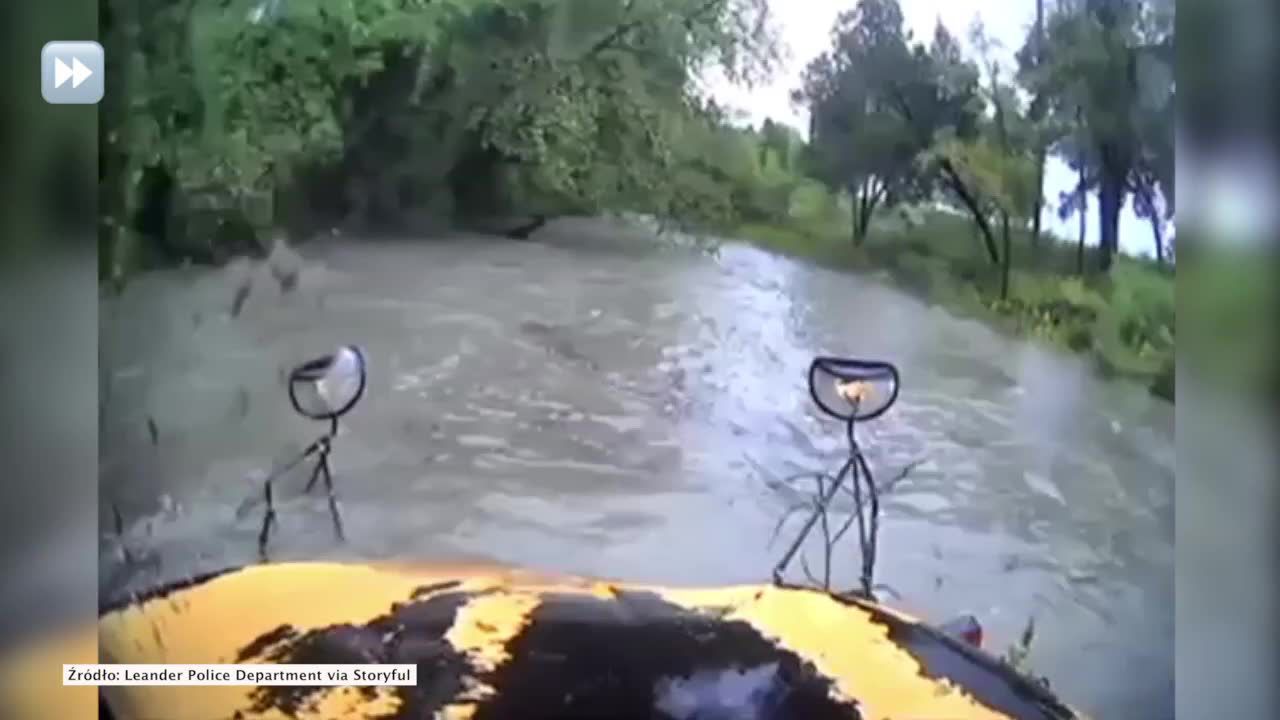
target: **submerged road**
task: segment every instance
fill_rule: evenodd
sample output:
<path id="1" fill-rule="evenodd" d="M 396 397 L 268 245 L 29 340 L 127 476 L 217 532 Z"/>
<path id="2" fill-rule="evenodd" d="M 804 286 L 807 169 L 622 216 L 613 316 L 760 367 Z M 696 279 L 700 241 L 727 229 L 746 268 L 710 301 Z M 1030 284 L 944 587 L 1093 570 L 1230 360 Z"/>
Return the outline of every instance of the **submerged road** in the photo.
<path id="1" fill-rule="evenodd" d="M 251 480 L 310 441 L 321 429 L 291 414 L 280 378 L 285 368 L 345 342 L 363 345 L 371 360 L 369 395 L 344 422 L 333 456 L 349 542 L 335 543 L 322 494 L 298 497 L 303 471 L 287 483 L 273 546 L 275 559 L 350 557 L 494 560 L 644 581 L 703 585 L 763 581 L 784 547 L 769 536 L 797 494 L 776 479 L 806 469 L 834 468 L 842 458 L 842 428 L 813 409 L 805 386 L 808 363 L 818 353 L 889 359 L 903 371 L 902 395 L 891 412 L 860 431 L 881 480 L 918 462 L 884 502 L 877 580 L 891 586 L 898 606 L 936 621 L 970 611 L 987 627 L 987 647 L 1003 648 L 1034 616 L 1037 630 L 1029 663 L 1068 701 L 1100 718 L 1173 717 L 1174 408 L 1130 384 L 1099 379 L 1082 359 L 1000 335 L 865 277 L 826 271 L 731 242 L 712 255 L 656 242 L 639 230 L 603 221 L 573 220 L 549 225 L 530 243 L 482 237 L 325 240 L 302 247 L 296 288 L 287 289 L 263 266 L 176 270 L 143 277 L 102 309 L 101 521 L 109 527 L 112 503 L 122 509 L 134 563 L 123 565 L 114 541 L 105 541 L 99 577 L 107 593 L 255 558 L 259 513 L 235 513 L 257 489 Z M 857 543 L 850 541 L 836 562 L 837 586 L 853 587 L 858 573 Z M 247 277 L 252 288 L 233 317 L 237 289 Z"/>

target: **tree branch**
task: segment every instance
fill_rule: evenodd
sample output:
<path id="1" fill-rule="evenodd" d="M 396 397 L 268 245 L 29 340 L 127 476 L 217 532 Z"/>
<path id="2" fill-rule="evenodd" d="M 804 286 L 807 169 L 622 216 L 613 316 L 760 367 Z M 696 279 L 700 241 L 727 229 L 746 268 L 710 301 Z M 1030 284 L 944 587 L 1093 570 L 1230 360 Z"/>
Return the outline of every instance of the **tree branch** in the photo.
<path id="1" fill-rule="evenodd" d="M 942 156 L 939 160 L 939 167 L 947 184 L 970 212 L 981 233 L 988 257 L 993 264 L 999 264 L 999 254 L 991 227 L 980 207 L 977 199 L 970 190 L 949 159 Z M 909 125 L 914 129 L 919 141 L 927 146 L 931 141 L 922 128 L 917 127 L 910 106 L 897 83 L 889 84 L 890 98 Z"/>
<path id="2" fill-rule="evenodd" d="M 630 21 L 619 25 L 607 35 L 591 46 L 576 62 L 583 62 L 608 49 L 621 39 L 627 34 L 641 26 L 649 19 L 645 17 L 636 17 Z M 701 15 L 717 5 L 721 4 L 725 0 L 707 0 L 684 19 L 687 25 L 700 18 Z M 624 17 L 632 11 L 636 0 L 628 0 L 623 12 Z"/>
<path id="3" fill-rule="evenodd" d="M 624 35 L 639 27 L 644 22 L 644 18 L 636 18 L 628 22 L 622 23 L 614 28 L 610 33 L 594 44 L 581 56 L 576 61 L 581 62 L 589 59 L 608 48 L 614 43 L 621 39 Z M 629 15 L 634 8 L 635 0 L 628 0 L 623 10 L 623 17 Z"/>
<path id="4" fill-rule="evenodd" d="M 865 209 L 864 226 L 864 233 L 869 228 L 870 218 L 878 205 L 885 195 L 887 190 L 887 184 L 882 181 L 879 186 L 873 189 L 868 195 Z"/>
<path id="5" fill-rule="evenodd" d="M 940 159 L 939 166 L 948 185 L 970 212 L 981 233 L 988 257 L 993 264 L 998 264 L 1000 259 L 991 227 L 977 200 L 968 188 L 950 160 L 944 157 Z"/>

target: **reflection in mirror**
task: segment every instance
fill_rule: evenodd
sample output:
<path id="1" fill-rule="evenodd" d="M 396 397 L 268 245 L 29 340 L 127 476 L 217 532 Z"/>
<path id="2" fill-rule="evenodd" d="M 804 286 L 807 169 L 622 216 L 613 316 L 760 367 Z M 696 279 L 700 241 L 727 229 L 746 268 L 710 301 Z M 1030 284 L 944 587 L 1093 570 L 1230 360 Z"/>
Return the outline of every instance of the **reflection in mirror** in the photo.
<path id="1" fill-rule="evenodd" d="M 812 362 L 809 375 L 809 389 L 814 402 L 828 415 L 843 420 L 869 420 L 882 415 L 895 401 L 899 391 L 899 374 L 895 366 L 886 362 L 830 357 L 819 357 Z"/>
<path id="2" fill-rule="evenodd" d="M 289 375 L 289 392 L 291 401 L 296 411 L 306 417 L 319 420 L 335 419 L 349 412 L 363 396 L 366 383 L 366 362 L 363 354 L 356 346 L 342 346 L 334 353 L 307 362 L 294 369 Z"/>

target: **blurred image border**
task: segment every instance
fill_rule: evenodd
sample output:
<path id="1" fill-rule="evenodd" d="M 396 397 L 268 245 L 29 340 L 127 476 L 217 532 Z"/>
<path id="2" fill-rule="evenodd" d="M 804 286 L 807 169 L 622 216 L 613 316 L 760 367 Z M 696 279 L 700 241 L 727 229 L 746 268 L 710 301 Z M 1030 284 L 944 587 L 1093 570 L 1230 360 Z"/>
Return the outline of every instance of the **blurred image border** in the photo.
<path id="1" fill-rule="evenodd" d="M 1 52 L 8 77 L 0 110 L 0 145 L 5 151 L 5 182 L 0 193 L 0 392 L 0 453 L 4 470 L 0 479 L 0 652 L 59 626 L 96 618 L 97 522 L 97 305 L 96 258 L 97 112 L 94 106 L 48 105 L 41 96 L 40 50 L 48 40 L 97 40 L 98 4 L 87 0 L 61 0 L 55 3 L 4 3 L 0 12 Z"/>
<path id="2" fill-rule="evenodd" d="M 1274 4 L 1262 0 L 1194 1 L 1179 3 L 1178 78 L 1179 82 L 1177 331 L 1179 335 L 1177 429 L 1178 433 L 1176 627 L 1176 703 L 1179 718 L 1274 717 L 1280 696 L 1274 680 L 1280 670 L 1277 553 L 1280 543 L 1277 484 L 1280 375 L 1280 171 L 1280 114 L 1275 91 L 1280 60 L 1272 32 L 1279 19 Z"/>

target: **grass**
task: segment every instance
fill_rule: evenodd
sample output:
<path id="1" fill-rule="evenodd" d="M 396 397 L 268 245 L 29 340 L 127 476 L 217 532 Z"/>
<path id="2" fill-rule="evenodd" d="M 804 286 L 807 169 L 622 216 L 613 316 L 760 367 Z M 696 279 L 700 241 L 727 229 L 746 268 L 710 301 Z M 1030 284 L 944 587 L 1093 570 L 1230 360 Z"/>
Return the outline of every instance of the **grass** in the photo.
<path id="1" fill-rule="evenodd" d="M 1189 374 L 1209 384 L 1232 392 L 1247 400 L 1271 402 L 1280 397 L 1280 354 L 1280 323 L 1276 320 L 1274 307 L 1280 299 L 1280 285 L 1276 284 L 1277 254 L 1271 238 L 1226 242 L 1220 237 L 1207 237 L 1185 233 L 1183 267 L 1179 278 L 1178 315 L 1185 330 L 1182 359 Z"/>
<path id="2" fill-rule="evenodd" d="M 829 267 L 864 272 L 882 272 L 907 291 L 963 315 L 977 317 L 1013 335 L 1039 339 L 1092 357 L 1103 373 L 1127 377 L 1146 384 L 1157 395 L 1173 400 L 1174 334 L 1174 272 L 1151 261 L 1121 256 L 1107 275 L 1088 271 L 1083 278 L 1076 274 L 1076 246 L 1046 236 L 1033 246 L 1026 231 L 1014 232 L 1009 298 L 999 299 L 1000 271 L 989 261 L 972 223 L 962 216 L 936 210 L 883 211 L 864 242 L 855 248 L 845 218 L 827 208 L 823 213 L 807 213 L 783 223 L 747 224 L 738 228 L 738 235 L 773 251 L 810 260 Z M 1098 264 L 1089 248 L 1085 260 L 1086 271 Z"/>

